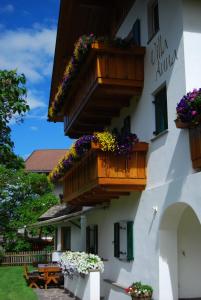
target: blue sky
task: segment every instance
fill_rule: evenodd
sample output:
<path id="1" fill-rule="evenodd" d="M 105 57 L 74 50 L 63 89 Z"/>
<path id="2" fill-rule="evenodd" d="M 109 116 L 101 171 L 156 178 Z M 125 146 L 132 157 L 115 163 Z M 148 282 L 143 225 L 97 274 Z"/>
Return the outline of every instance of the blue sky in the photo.
<path id="1" fill-rule="evenodd" d="M 25 158 L 35 149 L 51 149 L 68 148 L 73 141 L 64 136 L 63 124 L 47 123 L 47 115 L 50 87 L 53 60 L 59 7 L 59 0 L 36 0 L 32 1 L 22 0 L 0 0 L 0 43 L 1 47 L 0 54 L 0 69 L 18 69 L 18 73 L 24 73 L 27 79 L 27 84 L 28 94 L 27 99 L 30 106 L 31 110 L 27 115 L 23 123 L 19 125 L 12 122 L 12 138 L 15 144 L 14 152 L 19 155 Z"/>

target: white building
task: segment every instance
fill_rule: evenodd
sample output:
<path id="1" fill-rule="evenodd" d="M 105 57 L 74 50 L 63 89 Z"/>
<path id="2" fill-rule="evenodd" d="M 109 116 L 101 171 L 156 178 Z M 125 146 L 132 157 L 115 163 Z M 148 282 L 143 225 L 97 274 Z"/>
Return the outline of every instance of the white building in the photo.
<path id="1" fill-rule="evenodd" d="M 125 300 L 130 298 L 121 287 L 126 287 L 135 281 L 141 281 L 152 286 L 154 290 L 153 299 L 158 300 L 201 299 L 201 286 L 200 282 L 201 274 L 201 173 L 192 167 L 189 143 L 189 129 L 177 129 L 174 122 L 176 115 L 176 106 L 183 95 L 195 88 L 200 88 L 201 52 L 201 0 L 158 0 L 114 1 L 112 8 L 104 1 L 79 1 L 68 1 L 61 1 L 61 5 L 53 78 L 51 99 L 53 99 L 58 83 L 61 78 L 64 67 L 62 54 L 66 51 L 69 56 L 72 51 L 72 46 L 78 35 L 95 30 L 99 34 L 106 33 L 113 20 L 113 14 L 110 19 L 107 14 L 114 11 L 118 17 L 115 36 L 123 38 L 133 36 L 140 45 L 145 47 L 146 51 L 144 58 L 144 84 L 139 99 L 131 96 L 129 106 L 121 108 L 119 116 L 111 118 L 110 128 L 121 128 L 126 117 L 130 115 L 131 132 L 135 132 L 141 140 L 149 143 L 149 149 L 147 157 L 147 181 L 146 188 L 142 191 L 134 191 L 127 195 L 111 200 L 108 206 L 104 207 L 99 206 L 85 214 L 86 218 L 86 224 L 91 232 L 90 247 L 95 248 L 97 253 L 105 260 L 105 270 L 101 287 L 101 295 L 108 300 Z M 70 125 L 66 127 L 66 133 L 76 137 L 80 129 L 75 133 L 77 117 L 72 118 Z M 115 243 L 119 236 L 119 251 L 115 253 Z M 82 18 L 78 19 L 79 13 L 83 11 Z M 86 25 L 83 29 L 83 24 L 87 19 Z M 127 231 L 130 242 L 127 241 Z M 65 38 L 70 44 L 65 43 Z M 113 105 L 117 105 L 118 99 Z M 86 109 L 82 107 L 81 112 Z"/>

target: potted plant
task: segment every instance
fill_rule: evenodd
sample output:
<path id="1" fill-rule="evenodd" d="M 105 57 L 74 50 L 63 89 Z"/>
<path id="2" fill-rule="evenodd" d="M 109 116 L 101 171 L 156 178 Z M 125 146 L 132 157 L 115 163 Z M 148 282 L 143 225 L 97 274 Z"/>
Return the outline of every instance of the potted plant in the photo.
<path id="1" fill-rule="evenodd" d="M 143 284 L 140 282 L 136 282 L 132 284 L 132 285 L 125 289 L 126 293 L 130 295 L 132 299 L 133 300 L 139 300 L 137 299 L 146 300 L 151 300 L 152 298 L 153 290 L 151 286 Z"/>

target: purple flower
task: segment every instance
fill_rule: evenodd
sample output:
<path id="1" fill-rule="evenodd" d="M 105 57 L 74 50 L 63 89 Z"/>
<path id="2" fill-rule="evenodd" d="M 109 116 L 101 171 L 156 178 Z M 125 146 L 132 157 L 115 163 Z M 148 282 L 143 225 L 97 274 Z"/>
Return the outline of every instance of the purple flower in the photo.
<path id="1" fill-rule="evenodd" d="M 76 141 L 75 146 L 76 153 L 78 156 L 82 156 L 84 153 L 90 149 L 91 143 L 93 141 L 95 141 L 95 139 L 94 135 L 85 135 L 83 136 Z"/>
<path id="2" fill-rule="evenodd" d="M 188 92 L 187 94 L 183 96 L 179 103 L 178 103 L 176 108 L 177 114 L 177 118 L 181 120 L 183 122 L 187 122 L 197 124 L 200 122 L 201 110 L 201 89 L 195 89 L 191 92 Z"/>

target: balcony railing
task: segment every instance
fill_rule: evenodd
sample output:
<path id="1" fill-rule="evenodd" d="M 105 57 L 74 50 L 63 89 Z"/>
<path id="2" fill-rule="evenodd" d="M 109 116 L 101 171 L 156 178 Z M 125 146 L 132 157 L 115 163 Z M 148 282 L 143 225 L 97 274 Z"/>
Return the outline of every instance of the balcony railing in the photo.
<path id="1" fill-rule="evenodd" d="M 64 201 L 77 205 L 93 205 L 113 199 L 118 198 L 123 195 L 127 195 L 132 191 L 140 191 L 145 189 L 146 183 L 146 154 L 148 150 L 148 143 L 140 142 L 133 147 L 133 150 L 129 157 L 122 155 L 117 155 L 111 152 L 102 152 L 97 146 L 93 145 L 91 150 L 85 154 L 81 161 L 77 162 L 66 174 L 64 178 Z"/>
<path id="2" fill-rule="evenodd" d="M 65 134 L 75 138 L 79 137 L 84 134 L 102 130 L 106 126 L 110 124 L 111 118 L 119 116 L 121 108 L 128 106 L 131 98 L 133 95 L 137 99 L 140 95 L 143 87 L 144 79 L 144 60 L 145 48 L 136 46 L 126 50 L 107 46 L 103 43 L 97 42 L 93 44 L 86 62 L 82 66 L 80 71 L 74 83 L 70 88 L 66 96 L 65 103 L 62 112 L 63 115 L 67 116 L 65 124 Z"/>

